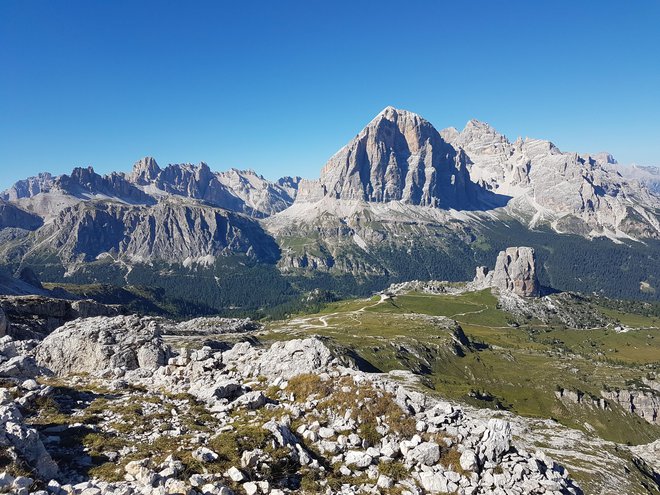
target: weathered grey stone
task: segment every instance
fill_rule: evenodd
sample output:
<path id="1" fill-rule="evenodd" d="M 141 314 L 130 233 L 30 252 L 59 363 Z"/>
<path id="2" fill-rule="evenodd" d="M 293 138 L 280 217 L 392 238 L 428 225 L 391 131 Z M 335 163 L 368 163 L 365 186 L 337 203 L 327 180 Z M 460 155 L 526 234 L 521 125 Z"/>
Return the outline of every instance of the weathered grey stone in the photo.
<path id="1" fill-rule="evenodd" d="M 37 365 L 33 357 L 27 356 L 16 356 L 8 360 L 0 365 L 0 377 L 11 378 L 32 378 L 41 375 L 50 373 L 49 371 Z"/>
<path id="2" fill-rule="evenodd" d="M 236 400 L 232 402 L 232 406 L 237 407 L 246 407 L 252 410 L 258 409 L 264 406 L 267 402 L 267 398 L 262 391 L 250 391 L 238 397 Z"/>
<path id="3" fill-rule="evenodd" d="M 509 422 L 505 420 L 493 418 L 489 420 L 487 428 L 482 437 L 480 447 L 480 456 L 489 461 L 494 462 L 499 462 L 503 454 L 509 451 L 511 447 L 511 426 Z"/>
<path id="4" fill-rule="evenodd" d="M 437 463 L 440 457 L 440 452 L 439 445 L 434 442 L 423 442 L 407 452 L 405 457 L 407 461 L 414 463 L 431 466 Z"/>
<path id="5" fill-rule="evenodd" d="M 241 456 L 241 468 L 254 468 L 257 464 L 260 458 L 263 454 L 262 449 L 257 449 L 249 451 L 244 451 Z"/>
<path id="6" fill-rule="evenodd" d="M 31 466 L 40 477 L 48 479 L 55 477 L 58 472 L 58 467 L 46 450 L 36 430 L 28 427 L 23 424 L 23 419 L 18 409 L 12 404 L 4 406 L 0 406 L 0 450 L 6 450 L 13 449 L 17 455 Z"/>
<path id="7" fill-rule="evenodd" d="M 461 467 L 465 471 L 478 472 L 479 467 L 478 458 L 475 452 L 470 449 L 466 449 L 461 455 L 459 462 Z"/>
<path id="8" fill-rule="evenodd" d="M 203 400 L 216 399 L 230 399 L 239 395 L 242 387 L 235 379 L 224 378 L 217 381 L 210 383 L 200 380 L 194 380 L 189 389 L 189 393 Z"/>
<path id="9" fill-rule="evenodd" d="M 275 343 L 264 353 L 260 356 L 255 364 L 257 373 L 271 378 L 282 377 L 287 379 L 299 374 L 319 372 L 328 366 L 333 361 L 333 357 L 329 349 L 317 338 L 309 338 L 302 340 L 298 339 Z"/>
<path id="10" fill-rule="evenodd" d="M 495 287 L 503 291 L 511 292 L 522 297 L 536 297 L 540 295 L 540 286 L 536 273 L 536 259 L 534 249 L 529 247 L 510 247 L 498 254 L 494 270 L 490 273 L 487 267 L 478 267 L 475 278 L 472 283 L 476 288 Z"/>
<path id="11" fill-rule="evenodd" d="M 242 486 L 246 493 L 246 495 L 255 495 L 259 492 L 259 488 L 255 482 L 247 482 L 242 485 Z"/>
<path id="12" fill-rule="evenodd" d="M 448 489 L 447 481 L 448 481 L 442 473 L 435 472 L 431 471 L 420 472 L 420 481 L 423 489 L 430 493 L 447 493 L 451 490 Z"/>
<path id="13" fill-rule="evenodd" d="M 230 478 L 231 480 L 236 482 L 240 482 L 246 479 L 245 475 L 239 469 L 234 466 L 233 466 L 226 472 L 226 476 Z"/>
<path id="14" fill-rule="evenodd" d="M 76 372 L 94 373 L 105 369 L 120 368 L 131 370 L 144 366 L 152 369 L 165 363 L 166 348 L 162 342 L 157 320 L 150 318 L 144 318 L 133 316 L 99 317 L 75 320 L 64 325 L 48 336 L 37 348 L 36 356 L 38 363 L 50 369 L 56 374 L 61 375 Z"/>
<path id="15" fill-rule="evenodd" d="M 345 463 L 349 466 L 353 466 L 360 469 L 363 469 L 367 467 L 372 463 L 373 459 L 371 456 L 362 451 L 357 451 L 353 450 L 347 452 L 345 458 Z"/>
<path id="16" fill-rule="evenodd" d="M 205 447 L 199 447 L 192 452 L 192 457 L 197 460 L 205 463 L 212 462 L 218 459 L 218 454 L 211 450 Z"/>

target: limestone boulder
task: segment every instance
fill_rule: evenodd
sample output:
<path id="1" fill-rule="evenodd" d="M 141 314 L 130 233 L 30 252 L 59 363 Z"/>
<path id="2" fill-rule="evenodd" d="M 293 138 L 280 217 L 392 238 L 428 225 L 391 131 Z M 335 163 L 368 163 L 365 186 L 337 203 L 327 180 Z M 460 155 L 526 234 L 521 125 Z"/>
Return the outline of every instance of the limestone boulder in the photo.
<path id="1" fill-rule="evenodd" d="M 297 339 L 286 342 L 279 342 L 274 344 L 258 358 L 255 364 L 257 373 L 270 378 L 281 377 L 287 379 L 299 374 L 312 373 L 317 373 L 326 368 L 334 361 L 332 353 L 319 338 L 310 338 L 308 339 Z"/>
<path id="2" fill-rule="evenodd" d="M 36 350 L 37 363 L 48 368 L 58 375 L 65 375 L 71 373 L 94 373 L 102 370 L 120 368 L 127 370 L 134 370 L 139 368 L 154 369 L 165 364 L 168 351 L 162 341 L 158 319 L 132 316 L 100 317 L 81 319 L 70 322 L 59 328 L 43 340 Z"/>

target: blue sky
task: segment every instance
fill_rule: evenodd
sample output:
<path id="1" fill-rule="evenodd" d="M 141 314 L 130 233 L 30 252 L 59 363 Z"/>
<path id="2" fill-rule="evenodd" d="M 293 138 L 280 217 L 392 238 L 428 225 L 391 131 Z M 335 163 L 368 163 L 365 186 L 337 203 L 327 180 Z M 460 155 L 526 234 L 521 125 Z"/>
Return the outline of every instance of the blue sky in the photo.
<path id="1" fill-rule="evenodd" d="M 461 128 L 470 117 L 486 121 L 513 139 L 519 135 L 550 139 L 564 150 L 587 152 L 609 150 L 621 161 L 660 165 L 660 2 L 656 0 L 612 1 L 359 1 L 224 2 L 112 0 L 0 0 L 0 188 L 39 171 L 66 172 L 75 166 L 93 165 L 99 172 L 128 171 L 136 159 L 151 154 L 160 164 L 205 161 L 214 169 L 252 168 L 270 178 L 291 174 L 315 178 L 324 162 L 386 105 L 417 111 L 440 129 L 451 125 Z"/>

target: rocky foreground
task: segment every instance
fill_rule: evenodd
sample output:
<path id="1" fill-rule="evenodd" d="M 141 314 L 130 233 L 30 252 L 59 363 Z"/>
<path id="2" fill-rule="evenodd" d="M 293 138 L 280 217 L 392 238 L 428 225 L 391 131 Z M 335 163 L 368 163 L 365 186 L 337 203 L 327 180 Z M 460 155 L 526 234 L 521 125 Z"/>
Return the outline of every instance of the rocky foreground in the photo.
<path id="1" fill-rule="evenodd" d="M 410 373 L 369 374 L 341 365 L 319 338 L 274 343 L 268 348 L 245 342 L 232 346 L 210 341 L 202 348 L 173 350 L 163 343 L 159 320 L 132 316 L 83 318 L 63 325 L 41 341 L 0 339 L 0 492 L 39 495 L 220 494 L 345 493 L 419 494 L 424 493 L 493 494 L 576 494 L 583 492 L 566 470 L 542 453 L 525 451 L 512 437 L 510 422 L 500 417 L 483 418 L 418 391 Z"/>

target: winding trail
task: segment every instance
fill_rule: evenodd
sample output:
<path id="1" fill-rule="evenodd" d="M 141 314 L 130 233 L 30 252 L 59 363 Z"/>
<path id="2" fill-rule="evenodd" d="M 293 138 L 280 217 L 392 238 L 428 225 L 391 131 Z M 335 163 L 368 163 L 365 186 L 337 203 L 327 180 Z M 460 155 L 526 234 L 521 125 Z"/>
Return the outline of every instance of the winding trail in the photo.
<path id="1" fill-rule="evenodd" d="M 490 308 L 487 305 L 481 309 L 476 311 L 472 311 L 468 312 L 458 313 L 448 316 L 450 318 L 454 318 L 457 316 L 464 316 L 472 314 L 478 314 L 483 312 Z"/>
<path id="2" fill-rule="evenodd" d="M 364 312 L 368 309 L 383 303 L 390 298 L 382 293 L 379 300 L 375 303 L 366 305 L 356 310 L 348 312 L 336 312 L 318 317 L 291 319 L 290 324 L 295 325 L 302 329 L 326 328 L 329 326 L 328 319 L 341 314 L 344 315 L 348 315 L 353 318 L 361 324 L 361 323 L 357 315 Z M 319 324 L 310 323 L 315 320 L 321 323 Z"/>

